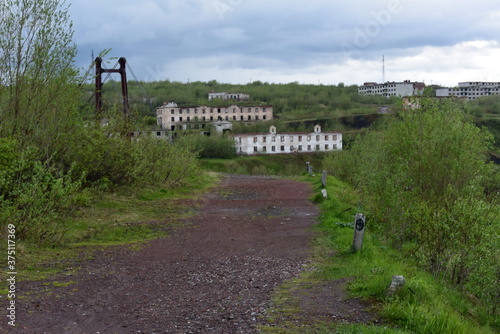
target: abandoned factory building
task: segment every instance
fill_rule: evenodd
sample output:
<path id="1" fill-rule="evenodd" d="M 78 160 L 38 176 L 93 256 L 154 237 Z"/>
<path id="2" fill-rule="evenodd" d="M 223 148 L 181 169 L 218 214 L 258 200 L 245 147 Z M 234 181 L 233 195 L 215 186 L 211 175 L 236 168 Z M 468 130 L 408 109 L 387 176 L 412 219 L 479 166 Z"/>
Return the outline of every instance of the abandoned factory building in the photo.
<path id="1" fill-rule="evenodd" d="M 314 132 L 276 133 L 276 126 L 271 126 L 269 133 L 258 133 L 236 134 L 232 135 L 236 143 L 237 153 L 242 155 L 265 154 L 293 153 L 310 152 L 322 152 L 338 150 L 342 150 L 342 134 L 338 132 L 321 132 L 321 126 L 315 125 Z"/>

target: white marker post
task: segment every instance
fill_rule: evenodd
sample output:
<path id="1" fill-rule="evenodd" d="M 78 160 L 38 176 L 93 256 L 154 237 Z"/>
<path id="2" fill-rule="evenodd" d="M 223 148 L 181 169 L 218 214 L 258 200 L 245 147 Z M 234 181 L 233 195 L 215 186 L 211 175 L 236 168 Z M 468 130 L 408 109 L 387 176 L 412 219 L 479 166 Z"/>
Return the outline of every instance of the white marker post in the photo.
<path id="1" fill-rule="evenodd" d="M 366 220 L 365 216 L 362 214 L 356 214 L 355 219 L 354 230 L 353 251 L 355 252 L 359 251 L 362 247 L 363 241 L 364 232 L 365 228 Z"/>

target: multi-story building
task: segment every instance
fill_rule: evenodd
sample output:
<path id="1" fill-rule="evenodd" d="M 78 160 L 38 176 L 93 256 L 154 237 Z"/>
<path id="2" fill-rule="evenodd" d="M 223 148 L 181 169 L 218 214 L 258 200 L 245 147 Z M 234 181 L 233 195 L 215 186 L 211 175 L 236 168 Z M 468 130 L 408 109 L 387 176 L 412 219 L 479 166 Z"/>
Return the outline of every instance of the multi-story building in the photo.
<path id="1" fill-rule="evenodd" d="M 242 155 L 265 154 L 293 153 L 310 152 L 322 152 L 338 150 L 342 150 L 342 134 L 338 132 L 321 132 L 321 127 L 316 125 L 313 132 L 276 133 L 276 126 L 271 126 L 269 133 L 259 133 L 237 134 L 232 135 L 235 141 L 237 149 L 237 153 Z"/>
<path id="2" fill-rule="evenodd" d="M 419 95 L 423 94 L 425 86 L 425 83 L 421 82 L 411 82 L 407 80 L 403 82 L 387 82 L 382 84 L 371 82 L 367 82 L 358 88 L 358 93 L 365 95 L 377 95 L 384 96 L 388 98 L 392 96 L 401 96 L 399 97 Z"/>
<path id="3" fill-rule="evenodd" d="M 249 100 L 250 96 L 248 94 L 240 93 L 232 93 L 222 92 L 218 93 L 214 92 L 210 92 L 208 95 L 208 99 L 210 100 L 215 99 L 232 100 L 236 100 L 241 101 Z"/>
<path id="4" fill-rule="evenodd" d="M 238 106 L 234 104 L 227 107 L 211 107 L 204 105 L 193 107 L 179 107 L 175 102 L 168 102 L 156 109 L 157 119 L 157 123 L 164 129 L 175 131 L 176 130 L 203 129 L 207 128 L 207 124 L 216 121 L 225 121 L 251 123 L 261 120 L 273 120 L 273 107 L 268 105 L 246 106 Z"/>
<path id="5" fill-rule="evenodd" d="M 497 95 L 500 93 L 500 82 L 459 82 L 458 87 L 450 88 L 440 88 L 436 89 L 436 97 L 454 97 L 463 98 L 469 100 L 473 100 L 477 98 L 482 96 Z"/>

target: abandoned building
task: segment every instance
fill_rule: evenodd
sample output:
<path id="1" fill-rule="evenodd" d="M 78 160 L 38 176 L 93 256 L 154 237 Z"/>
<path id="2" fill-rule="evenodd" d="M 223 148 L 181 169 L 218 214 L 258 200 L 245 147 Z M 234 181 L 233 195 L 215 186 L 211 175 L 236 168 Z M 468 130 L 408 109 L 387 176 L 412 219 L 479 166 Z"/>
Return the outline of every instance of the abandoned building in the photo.
<path id="1" fill-rule="evenodd" d="M 480 97 L 485 96 L 496 95 L 500 94 L 500 82 L 459 82 L 458 87 L 450 88 L 440 88 L 436 89 L 436 97 L 454 97 L 463 98 L 469 100 L 473 100 Z"/>
<path id="2" fill-rule="evenodd" d="M 217 99 L 230 100 L 245 101 L 250 99 L 250 98 L 249 94 L 239 93 L 232 93 L 222 92 L 218 93 L 213 91 L 208 94 L 208 99 L 210 100 Z"/>
<path id="3" fill-rule="evenodd" d="M 322 132 L 320 126 L 316 125 L 313 132 L 277 133 L 275 125 L 270 127 L 269 133 L 258 133 L 236 134 L 231 135 L 235 141 L 238 154 L 242 155 L 291 153 L 312 152 L 322 152 L 338 150 L 342 150 L 342 134 L 338 132 Z"/>
<path id="4" fill-rule="evenodd" d="M 227 107 L 209 107 L 205 105 L 194 107 L 179 107 L 175 102 L 168 102 L 156 109 L 157 119 L 157 123 L 164 129 L 173 131 L 180 130 L 187 130 L 204 129 L 208 128 L 208 124 L 217 121 L 242 122 L 249 124 L 261 120 L 273 120 L 273 107 L 268 105 L 248 106 L 238 106 L 234 104 Z"/>
<path id="5" fill-rule="evenodd" d="M 425 86 L 425 83 L 421 82 L 410 82 L 408 79 L 403 82 L 391 82 L 381 83 L 367 82 L 358 88 L 358 93 L 364 95 L 377 95 L 384 96 L 388 98 L 392 96 L 398 96 L 402 97 L 407 96 L 417 96 L 423 94 Z"/>

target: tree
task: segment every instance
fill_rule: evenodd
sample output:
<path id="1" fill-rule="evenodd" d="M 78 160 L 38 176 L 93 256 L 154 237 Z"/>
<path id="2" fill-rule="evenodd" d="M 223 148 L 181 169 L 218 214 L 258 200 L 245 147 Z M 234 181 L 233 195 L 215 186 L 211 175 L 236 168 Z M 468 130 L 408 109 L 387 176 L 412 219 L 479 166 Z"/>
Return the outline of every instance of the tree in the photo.
<path id="1" fill-rule="evenodd" d="M 0 136 L 14 136 L 22 143 L 31 143 L 42 149 L 48 155 L 53 154 L 57 149 L 58 134 L 63 135 L 70 134 L 75 107 L 77 90 L 76 73 L 73 64 L 77 46 L 72 41 L 73 35 L 72 24 L 69 18 L 68 8 L 64 6 L 64 1 L 56 0 L 4 0 L 0 6 Z"/>

